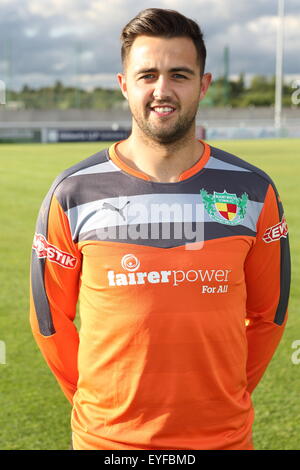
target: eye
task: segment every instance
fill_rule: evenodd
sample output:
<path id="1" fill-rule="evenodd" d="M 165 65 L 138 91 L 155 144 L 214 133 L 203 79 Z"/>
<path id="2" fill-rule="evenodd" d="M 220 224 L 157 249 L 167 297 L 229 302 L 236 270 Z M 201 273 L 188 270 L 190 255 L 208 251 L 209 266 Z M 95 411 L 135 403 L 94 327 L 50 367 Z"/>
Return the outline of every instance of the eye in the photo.
<path id="1" fill-rule="evenodd" d="M 153 74 L 145 74 L 147 75 L 143 75 L 143 76 L 139 78 L 141 79 L 150 80 L 148 79 L 152 79 L 156 76 Z"/>
<path id="2" fill-rule="evenodd" d="M 187 79 L 187 77 L 181 74 L 176 73 L 172 75 L 174 76 L 173 77 L 176 79 L 179 79 L 177 78 L 182 79 Z"/>

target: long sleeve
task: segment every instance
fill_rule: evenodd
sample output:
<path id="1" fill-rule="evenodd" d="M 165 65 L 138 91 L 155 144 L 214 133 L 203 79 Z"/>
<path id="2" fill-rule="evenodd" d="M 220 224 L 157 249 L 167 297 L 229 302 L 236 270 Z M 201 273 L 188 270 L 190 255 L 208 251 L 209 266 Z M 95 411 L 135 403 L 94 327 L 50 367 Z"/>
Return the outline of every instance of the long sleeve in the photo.
<path id="1" fill-rule="evenodd" d="M 247 290 L 247 316 L 249 323 L 247 327 L 248 353 L 247 368 L 248 390 L 251 394 L 262 377 L 281 339 L 287 320 L 287 310 L 290 286 L 290 258 L 288 232 L 282 206 L 275 187 L 270 183 L 258 223 L 256 242 L 247 257 L 245 264 L 245 275 Z"/>
<path id="2" fill-rule="evenodd" d="M 51 189 L 42 205 L 39 213 L 33 245 L 31 267 L 30 298 L 30 323 L 34 337 L 46 361 L 57 380 L 68 400 L 72 403 L 72 399 L 77 387 L 78 373 L 77 360 L 79 340 L 77 330 L 73 322 L 76 314 L 76 306 L 78 297 L 81 262 L 81 255 L 72 239 L 68 220 L 53 191 Z"/>

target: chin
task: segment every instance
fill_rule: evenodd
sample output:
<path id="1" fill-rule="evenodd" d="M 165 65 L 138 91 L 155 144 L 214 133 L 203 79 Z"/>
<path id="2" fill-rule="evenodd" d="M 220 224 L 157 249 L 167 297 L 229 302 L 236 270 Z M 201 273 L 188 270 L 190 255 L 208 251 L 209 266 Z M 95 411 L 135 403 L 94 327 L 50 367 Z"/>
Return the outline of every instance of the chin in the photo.
<path id="1" fill-rule="evenodd" d="M 185 136 L 180 134 L 173 134 L 171 135 L 148 135 L 150 138 L 160 144 L 172 144 L 180 140 Z"/>

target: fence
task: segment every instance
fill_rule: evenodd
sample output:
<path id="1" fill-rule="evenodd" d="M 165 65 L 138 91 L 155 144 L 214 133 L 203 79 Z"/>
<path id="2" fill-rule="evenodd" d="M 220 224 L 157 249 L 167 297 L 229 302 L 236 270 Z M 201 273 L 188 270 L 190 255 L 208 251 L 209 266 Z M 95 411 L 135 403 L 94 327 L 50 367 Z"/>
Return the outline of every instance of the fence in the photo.
<path id="1" fill-rule="evenodd" d="M 112 110 L 108 112 L 101 112 L 90 110 L 82 110 L 16 111 L 0 110 L 0 142 L 73 142 L 96 141 L 108 141 L 123 140 L 129 135 L 131 127 L 131 116 L 129 110 Z M 283 111 L 282 129 L 275 129 L 272 108 L 250 109 L 200 109 L 197 118 L 197 138 L 216 139 L 271 138 L 278 137 L 300 137 L 300 117 L 298 108 L 289 108 Z"/>

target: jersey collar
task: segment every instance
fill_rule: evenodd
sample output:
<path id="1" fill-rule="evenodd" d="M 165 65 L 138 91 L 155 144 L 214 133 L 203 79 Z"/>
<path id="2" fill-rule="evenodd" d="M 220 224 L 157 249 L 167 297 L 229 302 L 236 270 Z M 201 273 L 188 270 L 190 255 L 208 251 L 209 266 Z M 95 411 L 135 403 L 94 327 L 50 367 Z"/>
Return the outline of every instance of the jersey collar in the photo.
<path id="1" fill-rule="evenodd" d="M 148 181 L 151 181 L 151 178 L 146 174 L 141 171 L 132 168 L 122 161 L 117 154 L 116 149 L 117 145 L 123 141 L 119 141 L 109 146 L 109 156 L 113 163 L 117 166 L 123 171 L 138 178 Z M 210 147 L 207 143 L 200 139 L 198 140 L 203 144 L 204 148 L 203 152 L 201 156 L 197 162 L 191 167 L 180 174 L 178 181 L 179 182 L 189 178 L 199 172 L 205 166 L 209 159 L 211 151 L 210 152 Z"/>

